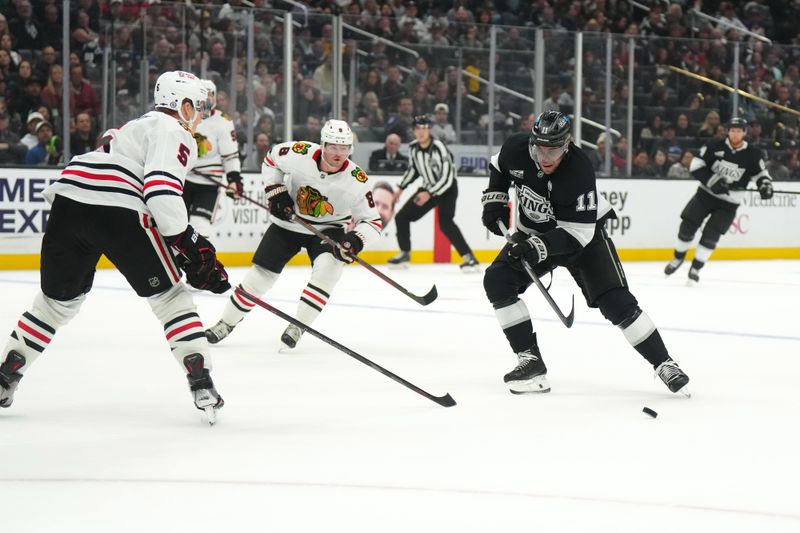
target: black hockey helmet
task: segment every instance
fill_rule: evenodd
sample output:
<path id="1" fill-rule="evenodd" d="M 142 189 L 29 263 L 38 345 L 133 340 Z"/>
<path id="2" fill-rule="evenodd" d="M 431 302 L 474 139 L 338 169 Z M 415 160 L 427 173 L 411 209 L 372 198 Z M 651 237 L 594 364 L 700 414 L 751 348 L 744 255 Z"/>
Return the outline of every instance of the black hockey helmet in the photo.
<path id="1" fill-rule="evenodd" d="M 412 123 L 413 127 L 420 126 L 426 126 L 430 127 L 432 125 L 432 121 L 428 115 L 422 114 L 424 115 L 420 115 L 414 116 Z"/>
<path id="2" fill-rule="evenodd" d="M 571 120 L 564 114 L 557 111 L 547 111 L 540 114 L 535 121 L 533 126 L 529 144 L 534 145 L 550 147 L 565 146 L 569 141 L 571 129 Z"/>
<path id="3" fill-rule="evenodd" d="M 733 128 L 739 128 L 747 132 L 748 127 L 748 123 L 746 119 L 739 117 L 732 117 L 727 124 L 727 127 L 729 130 Z"/>

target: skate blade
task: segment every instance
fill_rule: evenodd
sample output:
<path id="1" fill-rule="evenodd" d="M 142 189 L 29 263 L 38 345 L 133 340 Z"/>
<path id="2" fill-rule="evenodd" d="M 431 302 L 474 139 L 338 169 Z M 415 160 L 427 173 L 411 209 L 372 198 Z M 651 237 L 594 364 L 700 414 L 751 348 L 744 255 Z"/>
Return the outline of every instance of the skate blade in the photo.
<path id="1" fill-rule="evenodd" d="M 464 267 L 460 268 L 461 272 L 465 273 L 466 274 L 472 274 L 481 273 L 482 269 L 478 266 L 475 266 L 471 267 Z"/>
<path id="2" fill-rule="evenodd" d="M 202 411 L 203 415 L 202 416 L 203 420 L 212 426 L 217 422 L 217 418 L 216 409 L 212 406 L 208 406 L 210 407 L 205 407 Z"/>
<path id="3" fill-rule="evenodd" d="M 688 279 L 686 285 L 688 287 L 696 287 L 698 284 L 699 283 L 691 279 Z"/>
<path id="4" fill-rule="evenodd" d="M 551 391 L 549 382 L 545 376 L 536 376 L 528 380 L 509 382 L 507 384 L 511 393 L 514 394 L 541 393 L 547 393 Z"/>
<path id="5" fill-rule="evenodd" d="M 676 391 L 676 394 L 679 394 L 683 396 L 688 399 L 692 397 L 691 392 L 688 390 L 687 385 Z"/>
<path id="6" fill-rule="evenodd" d="M 388 264 L 388 269 L 393 270 L 405 270 L 409 268 L 409 267 L 408 263 L 404 263 L 400 264 Z"/>

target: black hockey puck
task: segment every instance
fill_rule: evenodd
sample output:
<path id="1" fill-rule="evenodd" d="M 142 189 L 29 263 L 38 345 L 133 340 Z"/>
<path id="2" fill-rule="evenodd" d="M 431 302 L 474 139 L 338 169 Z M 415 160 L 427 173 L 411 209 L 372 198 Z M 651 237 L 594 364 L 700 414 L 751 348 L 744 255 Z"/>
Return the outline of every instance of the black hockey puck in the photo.
<path id="1" fill-rule="evenodd" d="M 643 412 L 653 418 L 655 418 L 658 416 L 657 412 L 647 407 L 644 407 L 642 410 Z"/>

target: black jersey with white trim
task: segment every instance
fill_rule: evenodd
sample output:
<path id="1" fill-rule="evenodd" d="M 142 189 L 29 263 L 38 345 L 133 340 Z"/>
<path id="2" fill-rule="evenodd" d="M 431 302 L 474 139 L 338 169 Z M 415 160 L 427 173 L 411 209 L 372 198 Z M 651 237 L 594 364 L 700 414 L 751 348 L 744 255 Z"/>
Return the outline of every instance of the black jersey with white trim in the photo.
<path id="1" fill-rule="evenodd" d="M 739 149 L 734 149 L 727 138 L 723 140 L 715 140 L 702 147 L 698 155 L 694 157 L 690 165 L 690 171 L 693 177 L 700 182 L 700 188 L 718 199 L 737 204 L 741 202 L 742 191 L 746 189 L 751 180 L 755 179 L 759 186 L 762 181 L 770 178 L 760 149 L 749 145 L 745 140 Z M 728 183 L 729 192 L 721 193 L 715 193 L 710 188 L 710 184 L 718 180 L 722 180 Z"/>
<path id="2" fill-rule="evenodd" d="M 551 174 L 545 174 L 531 158 L 529 151 L 529 134 L 517 133 L 506 139 L 499 153 L 491 157 L 489 189 L 506 192 L 513 185 L 517 198 L 517 210 L 516 225 L 518 230 L 542 236 L 547 244 L 550 255 L 570 254 L 579 251 L 592 240 L 597 223 L 613 213 L 611 208 L 597 192 L 595 173 L 591 162 L 583 151 L 572 143 L 556 170 Z"/>

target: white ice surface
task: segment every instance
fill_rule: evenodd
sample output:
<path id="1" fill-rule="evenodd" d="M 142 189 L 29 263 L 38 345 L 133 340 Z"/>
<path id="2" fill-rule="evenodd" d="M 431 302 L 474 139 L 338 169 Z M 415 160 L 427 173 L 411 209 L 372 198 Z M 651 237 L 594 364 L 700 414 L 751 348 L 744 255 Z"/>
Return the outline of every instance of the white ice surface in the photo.
<path id="1" fill-rule="evenodd" d="M 451 393 L 459 405 L 446 410 L 307 334 L 292 353 L 276 353 L 285 322 L 259 307 L 214 352 L 214 378 L 226 404 L 215 427 L 204 426 L 192 404 L 182 372 L 168 351 L 160 325 L 116 271 L 100 271 L 81 313 L 62 330 L 21 382 L 13 407 L 0 411 L 0 532 L 252 532 L 256 531 L 439 532 L 800 532 L 800 334 L 797 317 L 800 294 L 800 261 L 710 262 L 698 287 L 685 287 L 686 266 L 666 280 L 660 263 L 628 263 L 626 269 L 635 295 L 658 326 L 672 354 L 691 377 L 692 399 L 671 395 L 622 335 L 576 294 L 576 323 L 570 331 L 563 327 L 533 288 L 524 297 L 534 317 L 553 392 L 545 395 L 511 396 L 501 379 L 516 363 L 482 291 L 482 275 L 461 275 L 455 266 L 416 266 L 405 272 L 386 271 L 411 290 L 422 294 L 435 282 L 441 297 L 423 308 L 360 267 L 348 268 L 315 328 L 433 394 Z M 9 330 L 37 292 L 38 272 L 0 272 L 0 327 Z M 292 314 L 310 270 L 289 267 L 265 300 Z M 206 326 L 217 321 L 226 298 L 204 293 L 195 298 Z M 566 272 L 559 271 L 551 291 L 563 307 L 576 287 Z M 644 405 L 659 412 L 656 420 L 641 413 Z M 240 280 L 244 269 L 232 269 L 232 279 Z"/>

